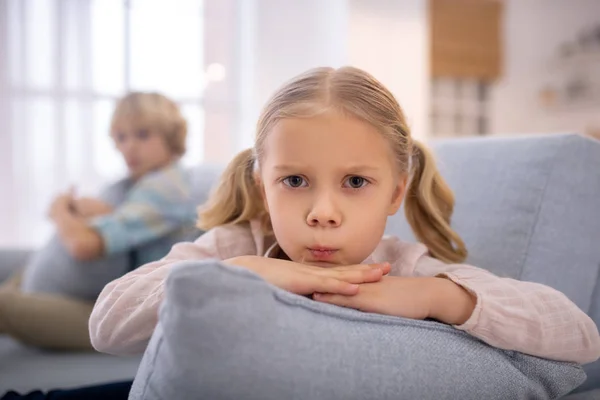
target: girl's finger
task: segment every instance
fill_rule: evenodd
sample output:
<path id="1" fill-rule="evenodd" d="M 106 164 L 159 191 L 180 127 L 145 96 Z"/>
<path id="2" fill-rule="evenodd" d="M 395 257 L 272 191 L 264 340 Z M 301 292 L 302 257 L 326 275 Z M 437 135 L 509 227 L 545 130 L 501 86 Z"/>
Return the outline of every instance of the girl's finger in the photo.
<path id="1" fill-rule="evenodd" d="M 381 269 L 384 275 L 389 273 L 391 270 L 391 264 L 387 262 L 383 262 L 385 263 L 374 264 L 370 264 L 375 268 Z"/>
<path id="2" fill-rule="evenodd" d="M 349 308 L 359 309 L 358 300 L 361 300 L 356 296 L 350 296 L 337 294 L 323 293 L 313 293 L 313 300 L 321 302 L 336 305 Z"/>
<path id="3" fill-rule="evenodd" d="M 366 270 L 377 269 L 388 270 L 392 268 L 388 262 L 383 262 L 383 263 L 361 264 L 354 265 L 348 266 L 336 267 L 332 269 L 341 270 Z"/>
<path id="4" fill-rule="evenodd" d="M 300 267 L 304 269 L 310 271 L 332 270 L 335 271 L 366 271 L 374 269 L 380 269 L 384 271 L 384 274 L 388 273 L 391 269 L 391 265 L 387 262 L 382 263 L 364 264 L 347 265 L 336 267 L 331 267 L 329 268 L 310 265 L 305 264 Z"/>
<path id="5" fill-rule="evenodd" d="M 312 286 L 313 288 L 312 292 L 329 293 L 351 296 L 357 293 L 359 289 L 359 285 L 339 280 L 334 278 L 328 277 L 320 277 L 313 274 L 313 282 Z"/>
<path id="6" fill-rule="evenodd" d="M 381 269 L 375 268 L 377 269 L 359 270 L 354 270 L 342 271 L 336 270 L 322 269 L 319 271 L 311 271 L 311 273 L 317 275 L 325 277 L 329 277 L 333 278 L 350 283 L 358 284 L 363 283 L 378 282 L 382 277 L 384 273 Z"/>
<path id="7" fill-rule="evenodd" d="M 346 265 L 337 267 L 329 268 L 328 269 L 336 271 L 357 271 L 370 270 L 376 268 L 374 265 L 368 264 L 359 264 L 357 265 Z"/>

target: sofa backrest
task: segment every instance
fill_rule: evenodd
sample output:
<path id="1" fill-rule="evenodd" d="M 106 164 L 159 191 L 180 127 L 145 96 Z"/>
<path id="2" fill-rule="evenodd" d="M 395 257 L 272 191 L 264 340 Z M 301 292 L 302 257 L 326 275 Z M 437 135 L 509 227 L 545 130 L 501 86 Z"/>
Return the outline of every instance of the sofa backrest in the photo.
<path id="1" fill-rule="evenodd" d="M 600 290 L 595 301 L 591 301 L 600 270 L 600 142 L 574 134 L 560 134 L 505 138 L 480 138 L 458 139 L 434 142 L 432 146 L 441 172 L 455 193 L 456 203 L 452 225 L 464 239 L 469 251 L 468 263 L 487 269 L 498 275 L 539 282 L 552 286 L 563 292 L 579 306 L 600 322 Z M 202 165 L 192 169 L 194 196 L 199 204 L 204 203 L 223 169 L 221 165 Z M 387 232 L 408 240 L 415 239 L 401 211 L 388 220 Z"/>
<path id="2" fill-rule="evenodd" d="M 455 193 L 456 203 L 452 225 L 465 240 L 469 253 L 467 263 L 487 269 L 498 275 L 546 284 L 563 292 L 600 325 L 600 290 L 599 286 L 600 254 L 600 142 L 574 134 L 558 134 L 504 138 L 480 138 L 458 139 L 434 142 L 432 147 L 437 157 L 439 169 Z M 406 240 L 415 240 L 402 211 L 388 220 L 387 233 L 396 235 Z M 212 184 L 221 168 L 200 167 L 197 171 L 202 192 Z M 588 367 L 595 370 L 596 379 L 600 382 L 600 362 Z"/>
<path id="3" fill-rule="evenodd" d="M 465 240 L 469 253 L 467 263 L 487 269 L 498 275 L 546 284 L 563 292 L 600 326 L 600 141 L 573 134 L 560 134 L 510 138 L 462 139 L 436 142 L 433 146 L 441 172 L 455 192 L 456 202 L 452 225 Z M 402 212 L 389 219 L 387 231 L 406 239 L 414 240 Z M 600 386 L 600 361 L 585 367 L 589 379 L 578 391 Z"/>
<path id="4" fill-rule="evenodd" d="M 573 134 L 505 138 L 467 139 L 437 142 L 433 147 L 441 172 L 455 193 L 456 203 L 452 225 L 464 239 L 469 250 L 468 263 L 487 269 L 499 275 L 543 283 L 562 291 L 581 308 L 600 321 L 597 304 L 592 298 L 597 283 L 600 264 L 600 142 Z M 402 211 L 389 220 L 387 232 L 414 240 Z"/>

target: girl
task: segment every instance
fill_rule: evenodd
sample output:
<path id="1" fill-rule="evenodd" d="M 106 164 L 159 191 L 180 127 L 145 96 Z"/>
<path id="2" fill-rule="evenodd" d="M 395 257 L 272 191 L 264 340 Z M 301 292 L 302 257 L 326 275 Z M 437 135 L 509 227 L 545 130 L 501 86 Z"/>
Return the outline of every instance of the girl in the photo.
<path id="1" fill-rule="evenodd" d="M 497 277 L 482 269 L 462 264 L 467 254 L 463 241 L 450 227 L 454 196 L 438 172 L 432 157 L 425 147 L 411 138 L 402 110 L 390 92 L 368 73 L 347 66 L 340 69 L 320 68 L 308 71 L 284 85 L 270 100 L 259 119 L 254 147 L 239 154 L 227 168 L 212 198 L 200 214 L 200 226 L 209 231 L 193 243 L 176 244 L 166 257 L 135 270 L 107 285 L 99 296 L 90 319 L 91 341 L 97 350 L 115 354 L 143 352 L 157 322 L 158 309 L 164 297 L 164 282 L 172 266 L 183 260 L 216 259 L 252 270 L 270 283 L 300 295 L 311 295 L 315 300 L 366 311 L 416 319 L 433 318 L 467 332 L 493 346 L 552 359 L 588 363 L 600 357 L 600 337 L 593 321 L 561 293 L 544 285 Z M 410 244 L 393 237 L 383 237 L 387 217 L 397 212 L 404 198 L 407 218 L 422 244 Z"/>
<path id="2" fill-rule="evenodd" d="M 186 124 L 176 104 L 162 95 L 154 93 L 132 93 L 123 98 L 117 105 L 111 124 L 111 135 L 128 168 L 129 177 L 109 187 L 101 198 L 77 198 L 71 193 L 60 195 L 52 203 L 49 214 L 57 233 L 48 244 L 34 255 L 24 270 L 0 288 L 0 331 L 28 344 L 46 348 L 75 350 L 92 349 L 89 338 L 88 321 L 95 299 L 106 284 L 140 265 L 163 257 L 174 243 L 198 236 L 194 227 L 195 207 L 191 198 L 189 177 L 177 162 L 185 152 Z"/>

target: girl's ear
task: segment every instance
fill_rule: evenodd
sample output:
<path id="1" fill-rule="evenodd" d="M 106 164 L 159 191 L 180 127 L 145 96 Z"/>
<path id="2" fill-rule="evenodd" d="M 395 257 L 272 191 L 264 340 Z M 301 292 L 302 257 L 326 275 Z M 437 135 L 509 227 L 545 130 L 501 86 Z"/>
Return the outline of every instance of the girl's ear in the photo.
<path id="1" fill-rule="evenodd" d="M 392 195 L 390 206 L 388 211 L 388 215 L 394 215 L 399 209 L 403 201 L 406 190 L 408 179 L 407 175 L 399 179 L 393 192 Z"/>
<path id="2" fill-rule="evenodd" d="M 259 189 L 265 209 L 268 213 L 269 211 L 264 185 L 262 180 L 260 177 L 259 173 L 255 172 L 253 175 L 255 183 Z"/>

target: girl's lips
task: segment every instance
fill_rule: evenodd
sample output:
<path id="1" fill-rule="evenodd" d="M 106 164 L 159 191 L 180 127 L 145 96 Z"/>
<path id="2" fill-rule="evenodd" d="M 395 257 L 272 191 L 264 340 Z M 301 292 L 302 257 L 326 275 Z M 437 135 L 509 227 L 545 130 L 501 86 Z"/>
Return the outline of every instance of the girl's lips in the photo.
<path id="1" fill-rule="evenodd" d="M 309 251 L 314 259 L 323 261 L 324 260 L 330 260 L 338 250 L 337 249 L 322 247 L 317 247 L 313 248 L 308 248 Z"/>

